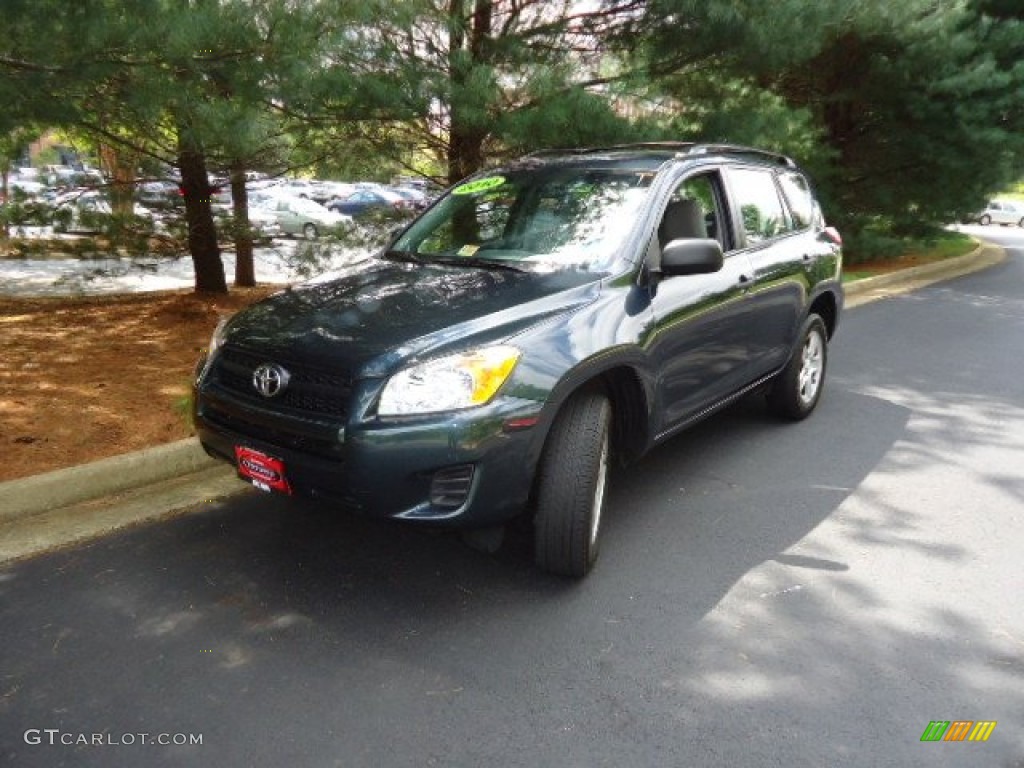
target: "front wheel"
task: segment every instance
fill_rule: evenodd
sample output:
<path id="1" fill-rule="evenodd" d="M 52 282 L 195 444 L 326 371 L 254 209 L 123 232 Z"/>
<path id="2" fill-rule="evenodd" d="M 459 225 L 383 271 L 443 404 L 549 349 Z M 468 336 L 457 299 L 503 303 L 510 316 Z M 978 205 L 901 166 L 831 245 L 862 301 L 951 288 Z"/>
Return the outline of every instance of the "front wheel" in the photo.
<path id="1" fill-rule="evenodd" d="M 608 477 L 611 407 L 606 395 L 594 392 L 575 395 L 559 413 L 549 435 L 538 471 L 536 501 L 536 514 L 534 519 L 535 561 L 538 567 L 555 574 L 579 578 L 587 574 L 597 558 Z"/>
<path id="2" fill-rule="evenodd" d="M 309 240 L 313 240 L 317 238 L 318 234 L 317 228 L 313 223 L 308 223 L 304 225 L 303 230 L 304 237 Z"/>
<path id="3" fill-rule="evenodd" d="M 986 226 L 990 224 L 992 220 L 989 215 L 984 215 L 979 218 L 979 224 Z"/>
<path id="4" fill-rule="evenodd" d="M 815 408 L 822 394 L 827 365 L 827 334 L 824 323 L 818 314 L 810 314 L 801 328 L 800 346 L 787 365 L 776 378 L 768 394 L 768 404 L 772 411 L 781 416 L 795 420 L 806 418 Z"/>

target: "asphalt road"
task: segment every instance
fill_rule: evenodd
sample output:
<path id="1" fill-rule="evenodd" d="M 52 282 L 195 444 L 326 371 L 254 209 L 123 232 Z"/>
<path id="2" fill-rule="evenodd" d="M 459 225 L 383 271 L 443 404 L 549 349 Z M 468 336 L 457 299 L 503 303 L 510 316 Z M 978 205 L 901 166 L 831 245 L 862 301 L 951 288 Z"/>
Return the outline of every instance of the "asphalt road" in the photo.
<path id="1" fill-rule="evenodd" d="M 67 551 L 38 557 L 0 570 L 0 765 L 51 766 L 982 766 L 1024 767 L 1024 231 L 974 228 L 1006 244 L 1010 258 L 990 270 L 849 311 L 834 341 L 826 395 L 814 417 L 798 426 L 774 423 L 753 399 L 695 428 L 615 477 L 601 560 L 585 582 L 569 583 L 535 572 L 522 545 L 490 558 L 443 534 L 335 515 L 322 508 L 251 494 Z M 933 721 L 997 721 L 986 743 L 921 743 L 926 727 Z"/>

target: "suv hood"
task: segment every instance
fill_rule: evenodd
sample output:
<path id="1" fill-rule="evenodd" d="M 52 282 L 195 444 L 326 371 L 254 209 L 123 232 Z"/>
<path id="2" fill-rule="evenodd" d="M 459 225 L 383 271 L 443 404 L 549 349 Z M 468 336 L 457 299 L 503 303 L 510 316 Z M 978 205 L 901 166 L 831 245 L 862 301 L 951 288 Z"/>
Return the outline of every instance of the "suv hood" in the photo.
<path id="1" fill-rule="evenodd" d="M 505 339 L 542 320 L 572 310 L 596 298 L 601 277 L 590 273 L 568 270 L 544 273 L 399 263 L 377 260 L 355 265 L 349 273 L 328 282 L 302 285 L 275 295 L 239 313 L 229 323 L 224 342 L 279 358 L 348 371 L 356 377 L 387 376 L 410 358 Z"/>

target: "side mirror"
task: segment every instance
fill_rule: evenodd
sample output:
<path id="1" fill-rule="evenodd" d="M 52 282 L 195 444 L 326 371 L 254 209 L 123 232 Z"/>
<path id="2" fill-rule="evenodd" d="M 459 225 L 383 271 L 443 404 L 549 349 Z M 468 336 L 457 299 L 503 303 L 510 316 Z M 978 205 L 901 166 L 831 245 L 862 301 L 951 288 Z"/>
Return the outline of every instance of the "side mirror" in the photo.
<path id="1" fill-rule="evenodd" d="M 724 257 L 720 243 L 714 239 L 685 239 L 671 240 L 663 249 L 661 256 L 661 273 L 665 276 L 704 274 L 717 272 L 723 267 Z"/>
<path id="2" fill-rule="evenodd" d="M 823 242 L 833 245 L 842 246 L 842 239 L 840 234 L 836 228 L 829 226 L 830 227 L 825 227 L 818 233 L 818 239 Z"/>

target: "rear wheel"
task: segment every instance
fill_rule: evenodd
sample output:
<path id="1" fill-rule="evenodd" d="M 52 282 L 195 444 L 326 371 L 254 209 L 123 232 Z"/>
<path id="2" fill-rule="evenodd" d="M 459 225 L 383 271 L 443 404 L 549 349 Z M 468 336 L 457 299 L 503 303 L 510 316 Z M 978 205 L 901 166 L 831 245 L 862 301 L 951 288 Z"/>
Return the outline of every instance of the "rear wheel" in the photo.
<path id="1" fill-rule="evenodd" d="M 827 365 L 827 334 L 822 318 L 812 313 L 805 321 L 801 329 L 800 346 L 788 364 L 776 378 L 768 394 L 768 405 L 774 413 L 796 421 L 807 417 L 815 408 L 822 394 Z"/>
<path id="2" fill-rule="evenodd" d="M 311 223 L 306 223 L 303 228 L 303 233 L 305 238 L 311 240 L 316 239 L 318 235 L 317 227 Z"/>
<path id="3" fill-rule="evenodd" d="M 597 558 L 606 493 L 610 444 L 611 407 L 606 396 L 595 391 L 575 395 L 559 413 L 549 435 L 538 472 L 536 501 L 537 509 L 534 521 L 535 561 L 540 568 L 556 574 L 578 578 L 586 575 Z"/>

